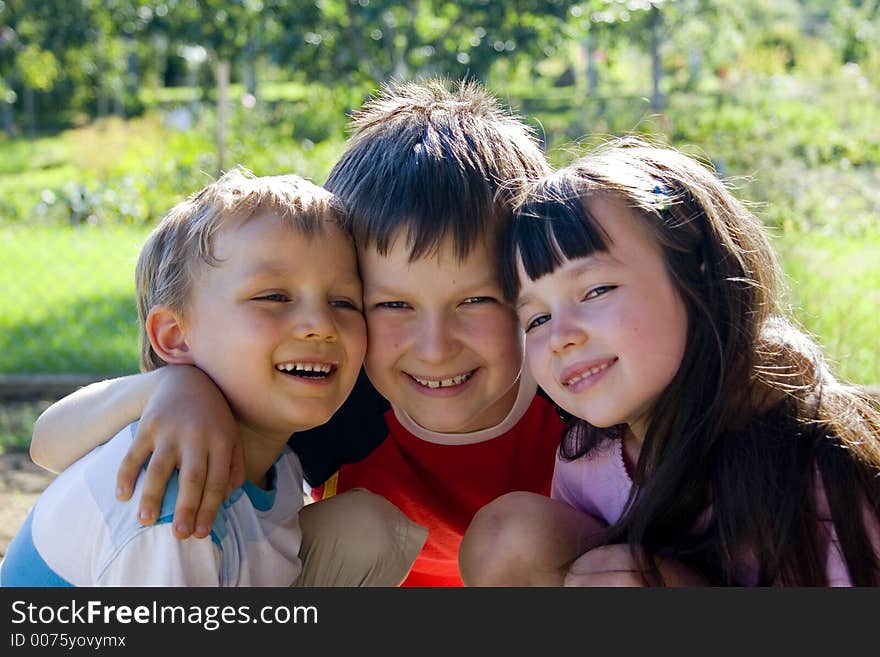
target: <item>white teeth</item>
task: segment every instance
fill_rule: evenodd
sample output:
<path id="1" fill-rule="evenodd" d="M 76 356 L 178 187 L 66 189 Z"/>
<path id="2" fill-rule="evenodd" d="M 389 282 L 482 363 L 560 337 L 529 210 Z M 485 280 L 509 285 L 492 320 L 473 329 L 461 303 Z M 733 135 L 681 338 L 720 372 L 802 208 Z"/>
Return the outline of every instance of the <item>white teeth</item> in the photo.
<path id="1" fill-rule="evenodd" d="M 411 375 L 413 379 L 423 386 L 434 389 L 434 388 L 449 387 L 461 384 L 469 379 L 473 375 L 473 371 L 462 374 L 447 379 L 437 380 L 432 380 L 424 379 Z"/>
<path id="2" fill-rule="evenodd" d="M 325 374 L 329 374 L 332 369 L 332 365 L 324 363 L 284 363 L 276 365 L 276 369 L 281 371 L 292 372 L 317 372 Z"/>
<path id="3" fill-rule="evenodd" d="M 606 363 L 592 368 L 584 372 L 569 379 L 562 384 L 565 386 L 570 386 L 589 376 L 594 375 L 610 366 L 610 363 Z"/>

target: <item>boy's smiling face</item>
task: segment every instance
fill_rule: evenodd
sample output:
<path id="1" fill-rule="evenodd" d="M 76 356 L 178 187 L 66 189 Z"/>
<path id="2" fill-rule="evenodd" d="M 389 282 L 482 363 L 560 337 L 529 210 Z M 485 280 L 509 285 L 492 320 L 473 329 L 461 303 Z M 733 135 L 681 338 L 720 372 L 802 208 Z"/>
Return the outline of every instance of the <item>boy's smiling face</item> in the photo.
<path id="1" fill-rule="evenodd" d="M 232 220 L 217 233 L 213 251 L 219 262 L 217 266 L 203 265 L 197 273 L 184 324 L 190 360 L 210 376 L 226 396 L 239 421 L 246 427 L 265 434 L 276 433 L 285 438 L 293 431 L 309 428 L 327 421 L 350 393 L 360 369 L 366 345 L 361 286 L 357 271 L 355 250 L 348 237 L 338 228 L 328 223 L 322 232 L 308 238 L 270 212 L 263 212 L 243 222 Z"/>
<path id="2" fill-rule="evenodd" d="M 369 339 L 365 365 L 368 376 L 379 392 L 426 430 L 447 433 L 464 433 L 492 427 L 502 421 L 511 410 L 518 392 L 517 381 L 522 367 L 523 341 L 513 309 L 503 301 L 492 251 L 483 243 L 476 244 L 464 262 L 455 257 L 451 239 L 445 240 L 437 252 L 410 262 L 410 246 L 404 237 L 397 237 L 384 257 L 374 247 L 361 249 L 359 254 Z"/>

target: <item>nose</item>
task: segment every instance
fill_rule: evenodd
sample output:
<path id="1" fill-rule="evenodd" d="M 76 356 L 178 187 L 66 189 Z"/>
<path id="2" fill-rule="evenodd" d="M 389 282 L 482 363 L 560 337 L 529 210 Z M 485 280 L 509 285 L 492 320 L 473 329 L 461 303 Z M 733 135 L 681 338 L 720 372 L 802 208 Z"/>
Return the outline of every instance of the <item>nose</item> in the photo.
<path id="1" fill-rule="evenodd" d="M 336 328 L 330 309 L 325 300 L 298 304 L 295 310 L 293 333 L 297 339 L 328 342 L 335 342 L 337 338 Z"/>
<path id="2" fill-rule="evenodd" d="M 551 323 L 551 332 L 549 342 L 549 347 L 553 353 L 559 353 L 570 347 L 582 345 L 586 341 L 588 336 L 583 326 L 579 323 L 567 313 L 554 313 Z"/>
<path id="3" fill-rule="evenodd" d="M 417 331 L 416 341 L 416 349 L 418 357 L 422 360 L 429 363 L 445 363 L 455 353 L 457 341 L 454 336 L 454 328 L 450 320 L 439 314 L 427 317 L 415 327 Z"/>

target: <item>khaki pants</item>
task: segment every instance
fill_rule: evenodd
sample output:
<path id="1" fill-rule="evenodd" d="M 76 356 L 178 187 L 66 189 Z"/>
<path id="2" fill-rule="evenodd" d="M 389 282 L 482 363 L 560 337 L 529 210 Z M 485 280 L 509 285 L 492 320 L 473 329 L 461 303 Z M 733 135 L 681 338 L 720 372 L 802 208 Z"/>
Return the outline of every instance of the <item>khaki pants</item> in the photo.
<path id="1" fill-rule="evenodd" d="M 307 505 L 300 512 L 302 543 L 300 552 L 303 568 L 296 585 L 310 587 L 353 586 L 398 586 L 404 580 L 427 539 L 427 529 L 411 521 L 395 506 L 382 497 L 363 489 L 352 489 L 336 496 Z"/>

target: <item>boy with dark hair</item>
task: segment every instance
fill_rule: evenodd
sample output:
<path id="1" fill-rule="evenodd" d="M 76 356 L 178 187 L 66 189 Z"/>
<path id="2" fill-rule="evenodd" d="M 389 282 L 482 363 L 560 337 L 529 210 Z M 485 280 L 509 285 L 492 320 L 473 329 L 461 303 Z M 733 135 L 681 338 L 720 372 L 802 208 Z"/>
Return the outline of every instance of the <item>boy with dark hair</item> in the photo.
<path id="1" fill-rule="evenodd" d="M 364 374 L 346 404 L 325 426 L 292 437 L 291 445 L 300 457 L 316 503 L 305 506 L 301 514 L 305 584 L 391 584 L 459 586 L 458 547 L 464 532 L 477 509 L 506 492 L 524 490 L 548 494 L 555 454 L 563 426 L 554 408 L 523 369 L 523 340 L 513 309 L 503 301 L 496 260 L 496 235 L 509 216 L 516 182 L 546 173 L 549 168 L 529 129 L 476 84 L 463 82 L 452 89 L 439 81 L 391 86 L 357 112 L 349 146 L 331 171 L 326 186 L 348 205 L 360 261 L 369 340 Z M 148 397 L 151 432 L 141 431 L 119 475 L 125 495 L 145 458 L 153 450 L 140 507 L 153 517 L 168 471 L 179 462 L 192 480 L 208 482 L 188 490 L 176 509 L 181 537 L 194 532 L 204 537 L 230 477 L 228 465 L 235 441 L 215 390 L 188 371 L 154 382 L 120 379 L 104 391 L 78 391 L 80 403 L 48 409 L 36 427 L 32 455 L 42 465 L 65 466 L 70 453 L 94 443 L 96 421 L 113 427 L 126 421 L 120 416 L 92 418 L 92 430 L 69 439 L 71 420 L 93 413 L 102 398 L 121 397 L 140 411 Z M 308 574 L 334 572 L 335 579 L 308 579 Z M 87 399 L 98 400 L 97 406 L 81 408 Z"/>

